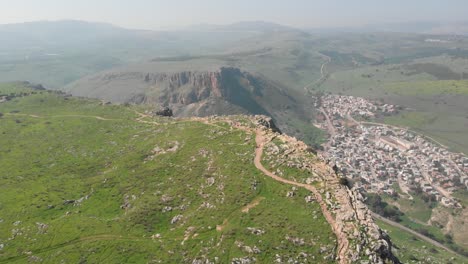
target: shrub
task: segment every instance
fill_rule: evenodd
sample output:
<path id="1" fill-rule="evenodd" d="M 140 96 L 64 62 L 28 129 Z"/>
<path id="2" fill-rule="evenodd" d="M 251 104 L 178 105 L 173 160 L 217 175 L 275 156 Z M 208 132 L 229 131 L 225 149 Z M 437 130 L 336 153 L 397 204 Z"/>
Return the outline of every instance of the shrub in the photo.
<path id="1" fill-rule="evenodd" d="M 339 182 L 340 184 L 345 186 L 350 187 L 350 180 L 349 182 L 348 178 L 344 177 L 341 177 L 339 180 Z"/>

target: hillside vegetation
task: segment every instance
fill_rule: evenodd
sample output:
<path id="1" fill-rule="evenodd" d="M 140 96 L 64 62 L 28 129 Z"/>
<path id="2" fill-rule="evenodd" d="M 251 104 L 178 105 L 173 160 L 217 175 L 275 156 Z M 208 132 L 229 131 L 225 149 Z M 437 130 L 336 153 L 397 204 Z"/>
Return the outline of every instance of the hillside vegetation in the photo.
<path id="1" fill-rule="evenodd" d="M 240 258 L 254 258 L 263 263 L 271 263 L 280 256 L 284 261 L 291 259 L 304 262 L 326 263 L 333 262 L 325 257 L 334 251 L 336 237 L 322 215 L 318 203 L 305 203 L 306 190 L 299 190 L 296 197 L 286 198 L 289 187 L 264 177 L 252 164 L 255 141 L 243 131 L 230 128 L 221 124 L 216 126 L 188 120 L 175 121 L 161 118 L 137 122 L 138 115 L 131 109 L 119 106 L 102 106 L 100 102 L 66 97 L 50 92 L 29 90 L 32 94 L 0 104 L 0 111 L 4 114 L 0 121 L 0 165 L 2 169 L 0 199 L 0 263 L 21 263 L 32 261 L 78 263 L 130 263 L 153 262 L 190 263 L 197 259 L 224 263 Z M 13 89 L 2 86 L 0 93 Z"/>

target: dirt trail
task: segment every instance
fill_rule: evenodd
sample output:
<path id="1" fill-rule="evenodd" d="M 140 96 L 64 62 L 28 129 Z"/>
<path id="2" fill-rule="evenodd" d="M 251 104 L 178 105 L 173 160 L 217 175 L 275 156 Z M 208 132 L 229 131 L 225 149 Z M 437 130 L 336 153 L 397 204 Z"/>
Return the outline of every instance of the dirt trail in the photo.
<path id="1" fill-rule="evenodd" d="M 254 199 L 251 203 L 245 206 L 241 211 L 244 213 L 248 213 L 250 209 L 252 209 L 258 205 L 259 205 L 261 201 L 265 199 L 265 197 L 261 197 Z"/>
<path id="2" fill-rule="evenodd" d="M 99 116 L 80 115 L 55 115 L 50 117 L 75 117 L 90 118 L 94 118 L 98 120 L 107 121 L 118 121 L 122 119 L 114 119 L 106 118 Z"/>
<path id="3" fill-rule="evenodd" d="M 150 118 L 154 117 L 148 114 L 141 113 L 135 110 L 133 111 L 140 117 L 136 118 L 136 120 L 137 122 L 147 124 L 160 125 L 160 123 L 152 121 L 146 121 L 142 119 L 146 118 Z"/>
<path id="4" fill-rule="evenodd" d="M 273 174 L 264 167 L 261 162 L 264 146 L 267 142 L 261 129 L 255 130 L 257 147 L 255 153 L 254 165 L 267 176 L 268 176 L 279 182 L 304 188 L 312 192 L 316 198 L 320 206 L 324 216 L 332 228 L 337 238 L 338 242 L 337 256 L 338 256 L 340 264 L 345 264 L 349 263 L 346 256 L 349 246 L 349 242 L 345 233 L 341 231 L 330 211 L 328 211 L 327 205 L 318 191 L 314 186 L 284 179 Z M 256 199 L 251 203 L 242 209 L 242 212 L 248 212 L 248 210 L 256 206 L 261 202 L 262 198 Z M 150 116 L 135 111 L 140 117 L 136 119 L 137 122 L 154 124 L 158 125 L 159 123 L 155 122 L 143 121 L 142 119 Z M 198 121 L 210 125 L 218 126 L 203 118 L 192 118 L 193 121 Z M 234 125 L 235 128 L 251 132 L 252 130 L 239 125 Z M 222 225 L 217 226 L 217 230 L 220 231 L 227 225 L 227 219 Z"/>
<path id="5" fill-rule="evenodd" d="M 89 118 L 94 118 L 98 120 L 107 121 L 119 121 L 122 119 L 112 119 L 99 116 L 85 115 L 58 115 L 46 116 L 42 116 L 30 114 L 11 113 L 7 113 L 6 115 L 15 116 L 26 116 L 36 118 L 47 118 L 47 117 L 51 118 L 70 117 Z"/>
<path id="6" fill-rule="evenodd" d="M 339 228 L 334 218 L 328 208 L 321 195 L 315 187 L 311 185 L 296 182 L 282 178 L 276 175 L 269 171 L 263 166 L 261 162 L 263 153 L 264 145 L 268 142 L 263 135 L 262 131 L 258 130 L 256 132 L 256 143 L 257 147 L 255 152 L 255 156 L 254 163 L 257 169 L 258 169 L 268 176 L 279 182 L 295 186 L 304 188 L 310 191 L 315 195 L 316 199 L 320 205 L 323 214 L 328 222 L 332 228 L 337 238 L 338 242 L 337 256 L 339 257 L 339 263 L 343 264 L 348 262 L 346 255 L 349 246 L 349 242 L 347 238 L 346 234 L 342 233 Z"/>

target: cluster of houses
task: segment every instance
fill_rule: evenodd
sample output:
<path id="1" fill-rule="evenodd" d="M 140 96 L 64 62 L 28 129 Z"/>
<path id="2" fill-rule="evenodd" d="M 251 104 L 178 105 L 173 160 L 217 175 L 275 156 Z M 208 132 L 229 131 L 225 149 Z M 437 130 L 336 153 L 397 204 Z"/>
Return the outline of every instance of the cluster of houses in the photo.
<path id="1" fill-rule="evenodd" d="M 374 118 L 376 113 L 389 114 L 387 115 L 394 114 L 398 113 L 399 106 L 370 101 L 364 98 L 352 96 L 334 95 L 328 95 L 320 96 L 320 100 L 317 101 L 322 108 L 327 109 L 328 114 L 334 116 L 344 118 L 350 115 L 355 115 L 366 118 Z"/>
<path id="2" fill-rule="evenodd" d="M 388 105 L 377 105 L 363 98 L 344 96 L 329 95 L 322 98 L 322 108 L 325 114 L 332 122 L 334 133 L 326 145 L 323 155 L 338 167 L 341 173 L 354 181 L 356 187 L 361 188 L 368 192 L 381 193 L 396 195 L 396 187 L 411 198 L 411 193 L 417 190 L 447 207 L 459 207 L 460 205 L 450 194 L 459 188 L 468 189 L 468 158 L 461 154 L 452 153 L 445 148 L 418 134 L 403 128 L 378 124 L 354 121 L 353 115 L 363 118 L 376 115 L 380 111 L 396 111 L 397 107 Z M 324 123 L 321 127 L 328 127 Z"/>

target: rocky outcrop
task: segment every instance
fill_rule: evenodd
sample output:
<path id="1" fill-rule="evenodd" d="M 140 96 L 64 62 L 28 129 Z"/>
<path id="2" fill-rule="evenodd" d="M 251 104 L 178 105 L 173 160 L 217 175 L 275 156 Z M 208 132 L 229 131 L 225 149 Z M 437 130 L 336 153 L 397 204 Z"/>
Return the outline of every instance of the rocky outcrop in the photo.
<path id="1" fill-rule="evenodd" d="M 277 133 L 281 134 L 281 130 L 277 127 L 274 121 L 271 117 L 261 115 L 257 115 L 253 117 L 253 118 L 256 125 L 272 131 L 276 133 Z"/>
<path id="2" fill-rule="evenodd" d="M 319 192 L 323 193 L 323 198 L 328 208 L 334 215 L 335 229 L 340 233 L 346 236 L 349 243 L 346 254 L 347 263 L 357 263 L 362 260 L 370 260 L 366 263 L 374 263 L 378 264 L 389 263 L 401 263 L 398 259 L 392 252 L 392 243 L 389 236 L 375 223 L 371 212 L 364 203 L 362 195 L 356 190 L 340 184 L 339 177 L 328 164 L 318 157 L 311 154 L 307 145 L 301 141 L 287 135 L 277 133 L 269 128 L 269 123 L 265 121 L 266 117 L 257 116 L 253 117 L 248 117 L 256 127 L 255 129 L 261 128 L 265 133 L 266 137 L 270 138 L 270 143 L 265 146 L 266 150 L 266 156 L 270 156 L 277 166 L 270 164 L 271 168 L 276 168 L 276 174 L 282 177 L 281 165 L 310 172 L 310 177 L 306 179 L 288 178 L 300 184 L 310 184 L 315 183 Z M 278 145 L 272 142 L 273 138 L 283 143 Z M 305 200 L 311 202 L 315 201 L 306 196 Z"/>
<path id="3" fill-rule="evenodd" d="M 216 71 L 185 71 L 173 73 L 148 73 L 143 77 L 149 88 L 142 94 L 134 95 L 128 102 L 138 103 L 161 104 L 177 108 L 181 108 L 196 104 L 200 107 L 209 102 L 225 101 L 242 109 L 249 113 L 256 114 L 265 114 L 267 112 L 255 98 L 260 92 L 261 87 L 252 85 L 252 82 L 256 77 L 248 73 L 236 68 L 231 68 L 223 67 Z M 208 114 L 223 114 L 214 112 Z"/>
<path id="4" fill-rule="evenodd" d="M 220 98 L 227 96 L 228 92 L 225 87 L 221 87 L 220 83 L 225 70 L 221 69 L 220 71 L 212 72 L 206 72 L 186 71 L 168 74 L 168 73 L 145 74 L 144 81 L 151 87 L 157 86 L 166 88 L 158 95 L 159 103 L 172 104 L 179 104 L 186 105 L 202 101 L 210 97 Z"/>
<path id="5" fill-rule="evenodd" d="M 393 245 L 388 234 L 383 231 L 375 222 L 369 209 L 364 203 L 363 197 L 359 192 L 354 189 L 347 189 L 347 193 L 349 198 L 349 203 L 351 206 L 354 213 L 342 219 L 344 221 L 354 220 L 358 223 L 362 230 L 366 231 L 366 236 L 357 236 L 355 247 L 355 254 L 354 258 L 358 258 L 359 254 L 362 254 L 364 248 L 365 248 L 364 253 L 371 261 L 371 263 L 382 263 L 386 262 L 397 263 L 401 263 L 392 252 Z"/>

